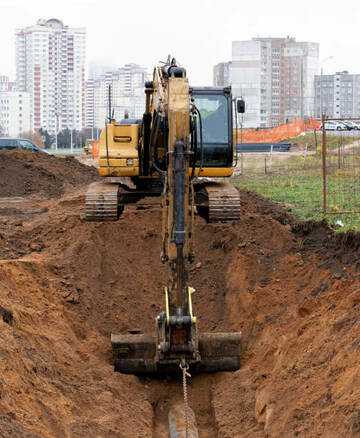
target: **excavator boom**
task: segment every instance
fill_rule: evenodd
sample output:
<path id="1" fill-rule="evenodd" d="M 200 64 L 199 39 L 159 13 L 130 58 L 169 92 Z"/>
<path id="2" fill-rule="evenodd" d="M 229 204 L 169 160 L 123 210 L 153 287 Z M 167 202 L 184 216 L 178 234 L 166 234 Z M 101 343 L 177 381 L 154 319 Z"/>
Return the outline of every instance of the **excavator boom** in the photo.
<path id="1" fill-rule="evenodd" d="M 188 265 L 194 261 L 193 247 L 195 198 L 194 191 L 194 170 L 197 157 L 201 155 L 202 142 L 195 148 L 192 139 L 200 123 L 200 137 L 202 137 L 201 126 L 201 115 L 191 98 L 186 71 L 173 60 L 162 66 L 155 68 L 153 80 L 147 87 L 147 102 L 143 125 L 150 130 L 143 133 L 144 143 L 141 155 L 150 157 L 151 168 L 155 169 L 162 181 L 163 189 L 162 199 L 163 217 L 163 241 L 161 259 L 168 267 L 168 276 L 165 291 L 165 311 L 156 317 L 155 334 L 138 334 L 112 335 L 111 339 L 113 350 L 115 370 L 124 373 L 168 373 L 179 370 L 179 363 L 186 363 L 194 372 L 208 372 L 237 370 L 240 366 L 240 349 L 241 333 L 214 333 L 198 334 L 197 320 L 193 313 L 192 296 L 195 290 L 188 283 Z"/>

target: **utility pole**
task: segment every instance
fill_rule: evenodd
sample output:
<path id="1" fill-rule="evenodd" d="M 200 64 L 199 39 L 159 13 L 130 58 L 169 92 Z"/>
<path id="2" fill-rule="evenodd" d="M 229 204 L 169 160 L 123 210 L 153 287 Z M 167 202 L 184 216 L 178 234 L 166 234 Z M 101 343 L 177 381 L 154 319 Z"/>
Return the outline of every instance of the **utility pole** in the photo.
<path id="1" fill-rule="evenodd" d="M 301 120 L 305 119 L 304 118 L 304 88 L 303 77 L 304 75 L 303 70 L 304 66 L 304 62 L 303 58 L 304 56 L 303 54 L 301 60 L 300 79 L 300 91 L 301 95 L 300 102 L 300 106 Z"/>

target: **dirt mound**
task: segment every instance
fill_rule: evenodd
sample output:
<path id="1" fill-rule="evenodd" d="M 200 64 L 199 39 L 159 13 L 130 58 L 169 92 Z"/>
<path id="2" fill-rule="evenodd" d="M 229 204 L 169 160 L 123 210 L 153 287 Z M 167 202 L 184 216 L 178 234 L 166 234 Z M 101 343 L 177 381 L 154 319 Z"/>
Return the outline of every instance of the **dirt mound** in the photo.
<path id="1" fill-rule="evenodd" d="M 360 271 L 360 233 L 349 231 L 345 233 L 336 233 L 334 229 L 329 226 L 326 220 L 318 221 L 303 221 L 290 214 L 286 208 L 280 204 L 272 201 L 247 190 L 241 190 L 242 206 L 246 211 L 252 210 L 261 215 L 268 215 L 281 224 L 288 225 L 293 233 L 298 239 L 300 248 L 312 251 L 320 255 L 328 267 L 334 266 L 334 261 L 339 261 L 345 265 L 353 266 Z"/>
<path id="2" fill-rule="evenodd" d="M 0 197 L 8 197 L 21 196 L 38 193 L 49 198 L 57 198 L 63 194 L 67 186 L 74 186 L 80 184 L 87 184 L 97 178 L 97 172 L 95 168 L 84 165 L 80 163 L 73 157 L 60 158 L 49 154 L 41 153 L 35 153 L 28 151 L 9 151 L 5 150 L 0 152 Z"/>
<path id="3" fill-rule="evenodd" d="M 166 272 L 159 259 L 161 247 L 161 207 L 128 206 L 117 223 L 88 223 L 82 220 L 82 203 L 78 193 L 50 204 L 49 211 L 20 225 L 16 219 L 0 226 L 0 246 L 8 248 L 0 262 L 0 306 L 13 314 L 13 320 L 0 321 L 0 425 L 4 425 L 4 436 L 75 437 L 168 437 L 167 413 L 170 406 L 182 398 L 181 378 L 153 379 L 122 375 L 114 372 L 110 363 L 110 333 L 125 333 L 130 329 L 154 330 L 154 318 L 163 307 L 163 290 Z M 332 235 L 318 231 L 315 225 L 295 230 L 290 215 L 278 206 L 248 193 L 242 192 L 242 218 L 239 223 L 209 224 L 196 217 L 195 245 L 197 260 L 190 268 L 190 281 L 197 291 L 194 297 L 194 312 L 198 318 L 200 331 L 243 331 L 243 366 L 238 372 L 196 376 L 190 379 L 189 400 L 197 419 L 200 437 L 207 438 L 320 436 L 333 438 L 360 436 L 359 314 L 360 310 L 359 275 L 356 270 L 357 246 L 334 241 Z M 346 247 L 346 254 L 353 254 L 354 264 L 345 266 L 338 257 L 328 257 L 325 251 L 320 251 L 319 242 L 333 242 L 334 248 Z"/>

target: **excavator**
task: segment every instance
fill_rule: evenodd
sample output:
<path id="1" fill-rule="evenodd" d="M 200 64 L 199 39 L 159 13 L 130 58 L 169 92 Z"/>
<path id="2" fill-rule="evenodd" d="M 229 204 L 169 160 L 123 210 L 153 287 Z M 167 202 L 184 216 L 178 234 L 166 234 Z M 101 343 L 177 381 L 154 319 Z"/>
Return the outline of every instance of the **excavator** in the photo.
<path id="1" fill-rule="evenodd" d="M 198 333 L 197 319 L 193 312 L 192 295 L 196 290 L 188 282 L 188 266 L 195 261 L 193 236 L 194 232 L 195 210 L 209 222 L 238 220 L 240 216 L 240 201 L 238 191 L 229 183 L 213 179 L 232 176 L 233 170 L 233 106 L 239 113 L 244 111 L 243 101 L 232 102 L 231 87 L 190 87 L 185 69 L 169 57 L 167 61 L 155 67 L 152 80 L 145 83 L 146 105 L 142 120 L 123 119 L 118 123 L 112 118 L 110 104 L 108 121 L 100 137 L 99 164 L 99 175 L 103 177 L 102 181 L 91 184 L 86 195 L 86 219 L 100 221 L 117 220 L 126 205 L 148 196 L 161 196 L 162 206 L 162 242 L 161 261 L 167 264 L 167 283 L 164 289 L 165 309 L 155 318 L 155 329 L 153 333 L 111 334 L 111 341 L 115 371 L 132 374 L 169 374 L 185 368 L 197 373 L 202 372 L 233 371 L 240 368 L 241 332 L 229 333 Z"/>

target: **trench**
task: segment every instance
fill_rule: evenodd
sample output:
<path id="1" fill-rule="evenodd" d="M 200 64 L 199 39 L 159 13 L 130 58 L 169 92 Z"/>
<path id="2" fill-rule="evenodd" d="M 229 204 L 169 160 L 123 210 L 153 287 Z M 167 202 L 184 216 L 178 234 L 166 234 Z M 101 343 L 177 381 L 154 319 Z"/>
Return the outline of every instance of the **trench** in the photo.
<path id="1" fill-rule="evenodd" d="M 154 379 L 148 379 L 147 384 L 151 392 L 151 402 L 153 409 L 153 438 L 169 438 L 169 432 L 168 412 L 173 406 L 178 405 L 182 406 L 183 398 L 181 375 L 177 378 L 173 377 L 164 380 Z M 189 405 L 195 413 L 197 429 L 200 437 L 209 438 L 217 438 L 217 429 L 212 410 L 211 396 L 211 376 L 192 376 L 189 382 L 188 389 Z"/>
<path id="2" fill-rule="evenodd" d="M 125 333 L 133 329 L 149 332 L 154 331 L 154 318 L 163 309 L 163 287 L 165 283 L 165 268 L 160 262 L 161 209 L 157 206 L 130 206 L 116 223 L 88 223 L 83 220 L 83 194 L 80 190 L 57 201 L 46 202 L 47 212 L 20 218 L 10 214 L 0 221 L 0 306 L 13 312 L 14 319 L 11 324 L 1 321 L 0 342 L 0 407 L 7 417 L 6 426 L 15 438 L 29 431 L 40 437 L 80 438 L 84 436 L 119 437 L 168 437 L 168 411 L 172 405 L 182 400 L 181 378 L 141 378 L 114 373 L 111 364 L 110 333 Z M 308 434 L 317 425 L 311 422 L 312 405 L 326 416 L 329 409 L 341 409 L 334 403 L 338 382 L 349 375 L 345 364 L 356 357 L 357 308 L 360 300 L 356 294 L 359 277 L 335 258 L 322 258 L 312 249 L 304 251 L 303 245 L 287 226 L 274 219 L 278 212 L 262 213 L 256 200 L 243 203 L 242 223 L 208 224 L 196 217 L 195 247 L 197 258 L 189 273 L 190 284 L 197 289 L 193 303 L 201 332 L 228 331 L 243 331 L 242 368 L 236 372 L 193 376 L 189 383 L 189 403 L 195 413 L 200 438 L 247 436 L 257 438 Z M 356 412 L 349 407 L 349 414 L 341 429 L 344 437 L 356 430 Z M 332 420 L 327 423 L 317 420 L 323 432 Z M 343 354 L 345 365 L 337 360 L 337 354 Z M 29 200 L 29 212 L 35 209 Z M 316 246 L 316 235 L 310 245 Z"/>
<path id="3" fill-rule="evenodd" d="M 110 362 L 109 338 L 111 332 L 119 333 L 134 329 L 153 332 L 154 318 L 162 308 L 162 290 L 165 283 L 165 267 L 159 262 L 160 234 L 159 226 L 161 212 L 159 208 L 147 208 L 136 206 L 129 207 L 117 223 L 90 224 L 79 219 L 78 213 L 81 209 L 81 198 L 74 201 L 61 201 L 63 205 L 77 206 L 78 210 L 68 210 L 66 216 L 60 220 L 56 218 L 45 221 L 28 232 L 32 240 L 43 242 L 47 255 L 44 261 L 46 266 L 50 265 L 56 281 L 55 287 L 61 290 L 66 301 L 63 310 L 65 318 L 78 341 L 85 342 L 89 339 L 89 327 L 102 336 L 103 345 L 99 345 L 100 357 L 106 363 Z M 226 300 L 228 270 L 232 262 L 235 236 L 231 225 L 207 225 L 200 217 L 197 222 L 196 246 L 197 260 L 189 269 L 190 282 L 197 290 L 194 299 L 194 308 L 199 321 L 199 331 L 225 331 L 239 328 L 232 321 Z M 169 377 L 164 379 L 150 378 L 139 379 L 140 390 L 146 393 L 152 409 L 152 435 L 158 438 L 167 437 L 169 432 L 168 411 L 174 404 L 182 401 L 181 373 L 177 378 Z M 189 403 L 195 413 L 199 435 L 204 438 L 212 438 L 218 436 L 212 401 L 213 396 L 212 389 L 213 375 L 192 376 L 189 382 Z M 72 302 L 73 293 L 77 301 Z"/>

